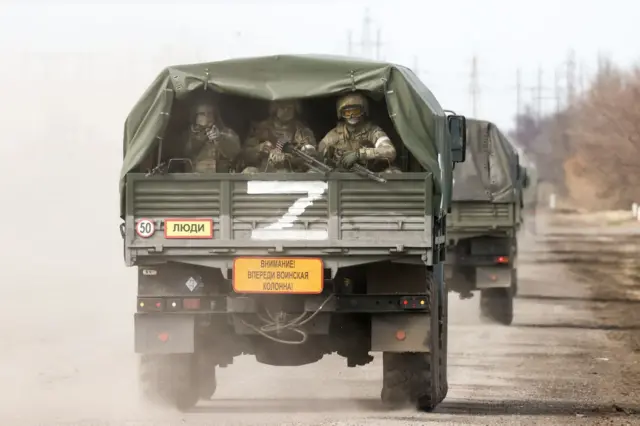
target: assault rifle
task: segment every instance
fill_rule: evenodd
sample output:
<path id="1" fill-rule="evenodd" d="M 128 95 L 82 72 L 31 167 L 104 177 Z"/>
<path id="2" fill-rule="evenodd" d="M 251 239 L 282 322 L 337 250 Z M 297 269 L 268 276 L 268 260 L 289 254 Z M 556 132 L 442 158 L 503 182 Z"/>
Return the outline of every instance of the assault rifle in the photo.
<path id="1" fill-rule="evenodd" d="M 173 158 L 166 162 L 162 162 L 152 169 L 148 171 L 144 176 L 147 177 L 158 175 L 165 175 L 170 171 L 171 167 L 174 163 L 183 163 L 189 165 L 189 171 L 193 171 L 193 165 L 191 160 L 187 158 Z"/>
<path id="2" fill-rule="evenodd" d="M 279 139 L 274 149 L 284 153 L 288 153 L 303 160 L 308 167 L 313 170 L 320 173 L 327 175 L 333 170 L 333 168 L 323 163 L 317 159 L 295 147 L 291 141 L 283 139 Z"/>
<path id="3" fill-rule="evenodd" d="M 364 166 L 357 163 L 352 166 L 350 171 L 380 183 L 385 183 L 388 181 L 378 174 L 368 169 Z M 337 158 L 341 158 L 344 154 L 344 150 L 339 150 L 331 146 L 327 151 L 327 157 L 333 159 Z M 333 162 L 336 163 L 335 159 Z"/>

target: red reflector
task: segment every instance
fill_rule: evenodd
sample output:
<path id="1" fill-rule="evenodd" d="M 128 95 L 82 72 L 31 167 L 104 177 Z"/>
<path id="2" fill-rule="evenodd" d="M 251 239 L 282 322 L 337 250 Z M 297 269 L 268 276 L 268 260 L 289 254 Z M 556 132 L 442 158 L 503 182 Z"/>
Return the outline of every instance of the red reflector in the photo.
<path id="1" fill-rule="evenodd" d="M 495 259 L 496 263 L 498 263 L 505 264 L 509 262 L 509 257 L 505 256 L 500 256 Z"/>
<path id="2" fill-rule="evenodd" d="M 200 309 L 200 299 L 184 299 L 183 301 L 183 305 L 184 309 Z"/>
<path id="3" fill-rule="evenodd" d="M 158 339 L 163 342 L 166 342 L 169 338 L 169 337 L 168 333 L 161 333 L 158 335 Z"/>
<path id="4" fill-rule="evenodd" d="M 161 308 L 162 304 L 161 306 L 161 302 L 158 302 L 155 304 L 156 308 Z"/>

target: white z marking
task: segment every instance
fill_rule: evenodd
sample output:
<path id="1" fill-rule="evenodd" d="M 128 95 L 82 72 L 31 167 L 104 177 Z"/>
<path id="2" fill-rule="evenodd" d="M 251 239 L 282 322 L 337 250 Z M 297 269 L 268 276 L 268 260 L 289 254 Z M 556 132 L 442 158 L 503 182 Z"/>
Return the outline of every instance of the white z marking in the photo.
<path id="1" fill-rule="evenodd" d="M 256 181 L 249 181 L 247 184 L 247 194 L 307 194 L 297 199 L 288 209 L 287 212 L 274 223 L 262 228 L 252 230 L 251 238 L 257 240 L 324 240 L 328 239 L 328 232 L 325 230 L 299 230 L 287 229 L 293 227 L 293 223 L 303 214 L 305 210 L 324 195 L 328 187 L 328 183 L 320 181 L 298 182 Z"/>

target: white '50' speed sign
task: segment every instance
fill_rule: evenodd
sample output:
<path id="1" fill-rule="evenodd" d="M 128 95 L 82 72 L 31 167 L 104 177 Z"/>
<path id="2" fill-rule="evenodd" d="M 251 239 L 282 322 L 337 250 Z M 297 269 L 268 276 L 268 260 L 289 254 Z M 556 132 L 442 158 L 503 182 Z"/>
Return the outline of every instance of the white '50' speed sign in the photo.
<path id="1" fill-rule="evenodd" d="M 137 235 L 143 238 L 148 238 L 152 236 L 155 232 L 155 225 L 153 221 L 148 219 L 139 219 L 136 223 L 136 227 L 135 227 Z"/>

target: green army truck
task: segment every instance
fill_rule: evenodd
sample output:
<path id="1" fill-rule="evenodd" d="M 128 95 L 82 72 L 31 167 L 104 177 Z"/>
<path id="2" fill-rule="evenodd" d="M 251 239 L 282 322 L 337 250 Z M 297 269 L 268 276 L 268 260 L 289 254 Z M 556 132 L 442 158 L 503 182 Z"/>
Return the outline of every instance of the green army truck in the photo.
<path id="1" fill-rule="evenodd" d="M 447 248 L 445 274 L 449 290 L 459 293 L 461 298 L 470 298 L 476 290 L 480 290 L 480 307 L 482 316 L 509 326 L 513 319 L 513 298 L 517 291 L 517 232 L 522 221 L 523 189 L 528 183 L 517 152 L 506 136 L 491 122 L 474 119 L 467 119 L 467 139 L 465 161 L 454 168 L 452 209 L 447 216 Z"/>
<path id="2" fill-rule="evenodd" d="M 277 366 L 297 366 L 316 362 L 326 354 L 338 353 L 350 368 L 372 362 L 371 352 L 382 352 L 383 370 L 382 401 L 392 406 L 409 403 L 423 410 L 432 410 L 447 394 L 447 293 L 444 285 L 445 217 L 451 201 L 452 165 L 464 155 L 466 121 L 463 116 L 447 116 L 434 96 L 409 69 L 394 64 L 341 57 L 297 55 L 248 58 L 164 68 L 130 112 L 125 123 L 124 156 L 120 183 L 125 263 L 138 269 L 137 311 L 135 315 L 135 352 L 140 355 L 140 383 L 145 397 L 184 410 L 215 394 L 216 368 L 229 366 L 238 355 L 253 355 L 259 363 Z M 382 181 L 349 171 L 244 174 L 236 173 L 198 174 L 169 166 L 178 164 L 176 135 L 187 126 L 184 111 L 195 92 L 209 91 L 215 95 L 224 121 L 244 139 L 250 124 L 266 113 L 268 100 L 300 99 L 305 120 L 319 141 L 336 123 L 336 98 L 356 90 L 364 92 L 370 100 L 370 118 L 384 129 L 394 143 L 402 173 L 384 173 Z"/>

